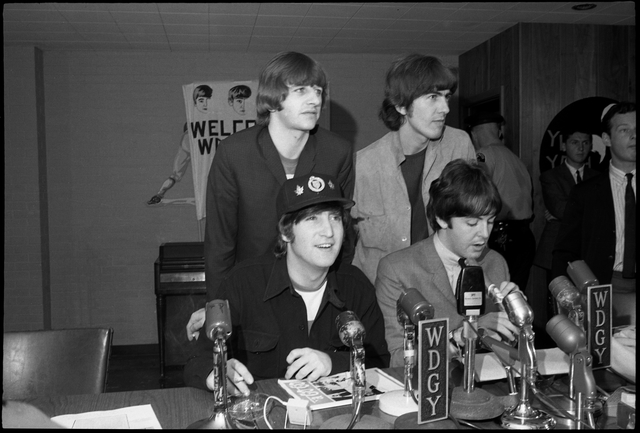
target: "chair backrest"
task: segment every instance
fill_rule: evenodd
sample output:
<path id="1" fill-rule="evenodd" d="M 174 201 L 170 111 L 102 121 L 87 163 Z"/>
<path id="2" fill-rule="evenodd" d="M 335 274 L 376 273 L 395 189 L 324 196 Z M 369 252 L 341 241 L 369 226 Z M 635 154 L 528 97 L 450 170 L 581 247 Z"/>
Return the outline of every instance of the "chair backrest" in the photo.
<path id="1" fill-rule="evenodd" d="M 113 333 L 113 328 L 89 328 L 42 331 L 10 332 L 4 333 L 3 350 L 3 399 L 18 399 L 42 395 L 95 394 L 105 392 Z"/>

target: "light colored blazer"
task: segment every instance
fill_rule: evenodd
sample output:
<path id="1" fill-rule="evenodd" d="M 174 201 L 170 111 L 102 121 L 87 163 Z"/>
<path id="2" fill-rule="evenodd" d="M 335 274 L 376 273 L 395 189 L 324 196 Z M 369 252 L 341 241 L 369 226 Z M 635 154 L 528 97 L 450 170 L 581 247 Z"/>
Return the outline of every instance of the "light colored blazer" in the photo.
<path id="1" fill-rule="evenodd" d="M 377 141 L 357 152 L 355 166 L 354 206 L 350 212 L 358 231 L 358 235 L 353 264 L 361 269 L 374 284 L 379 260 L 388 254 L 409 246 L 411 242 L 411 207 L 405 182 L 400 165 L 405 159 L 398 132 L 394 131 L 387 134 Z M 426 206 L 429 200 L 429 189 L 433 181 L 439 177 L 446 164 L 455 159 L 475 159 L 475 152 L 468 134 L 461 130 L 447 126 L 440 140 L 429 142 L 426 152 L 422 176 L 422 190 L 423 202 Z"/>
<path id="2" fill-rule="evenodd" d="M 448 318 L 450 332 L 462 325 L 463 316 L 458 314 L 456 300 L 444 266 L 434 246 L 434 236 L 430 237 L 407 248 L 388 255 L 379 262 L 375 284 L 377 300 L 383 314 L 385 323 L 385 336 L 391 357 L 390 367 L 400 367 L 404 365 L 403 353 L 404 331 L 397 319 L 396 304 L 401 293 L 410 288 L 416 288 L 434 308 L 435 314 L 434 318 Z M 487 248 L 477 263 L 483 268 L 486 285 L 499 284 L 510 279 L 506 262 L 500 254 Z M 488 298 L 485 302 L 485 313 L 499 310 Z"/>

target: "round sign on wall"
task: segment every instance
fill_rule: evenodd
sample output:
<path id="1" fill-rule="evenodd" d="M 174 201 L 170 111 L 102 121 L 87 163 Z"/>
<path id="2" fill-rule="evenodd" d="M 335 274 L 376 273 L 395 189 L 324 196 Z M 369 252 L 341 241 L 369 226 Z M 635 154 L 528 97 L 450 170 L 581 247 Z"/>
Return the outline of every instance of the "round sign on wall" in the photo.
<path id="1" fill-rule="evenodd" d="M 560 111 L 549 124 L 543 137 L 540 148 L 540 174 L 564 162 L 565 152 L 561 150 L 562 136 L 563 129 L 570 125 L 580 126 L 584 131 L 592 134 L 593 147 L 587 163 L 590 167 L 600 171 L 607 170 L 610 158 L 610 149 L 605 146 L 601 138 L 602 129 L 600 119 L 603 111 L 609 104 L 619 102 L 612 99 L 603 97 L 590 97 L 573 102 Z"/>

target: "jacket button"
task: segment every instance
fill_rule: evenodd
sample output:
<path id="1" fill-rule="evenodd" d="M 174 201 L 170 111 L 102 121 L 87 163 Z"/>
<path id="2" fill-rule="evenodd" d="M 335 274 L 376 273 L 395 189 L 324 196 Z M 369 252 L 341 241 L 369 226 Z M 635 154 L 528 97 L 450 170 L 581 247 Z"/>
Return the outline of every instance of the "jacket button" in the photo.
<path id="1" fill-rule="evenodd" d="M 406 242 L 407 241 L 407 237 L 403 237 L 401 240 L 403 241 L 401 242 Z"/>

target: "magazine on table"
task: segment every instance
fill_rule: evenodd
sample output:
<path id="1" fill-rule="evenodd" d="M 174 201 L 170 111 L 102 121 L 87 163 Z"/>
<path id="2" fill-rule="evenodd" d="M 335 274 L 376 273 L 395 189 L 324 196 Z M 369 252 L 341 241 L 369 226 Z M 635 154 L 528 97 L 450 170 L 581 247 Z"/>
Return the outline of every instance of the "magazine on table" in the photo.
<path id="1" fill-rule="evenodd" d="M 316 410 L 351 404 L 352 400 L 352 383 L 350 372 L 347 371 L 313 381 L 290 379 L 279 379 L 278 383 L 291 397 L 309 401 L 311 410 Z M 404 390 L 404 384 L 378 368 L 365 369 L 366 377 L 366 386 L 365 401 L 379 400 L 380 395 L 390 391 Z"/>

